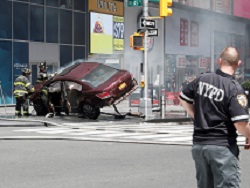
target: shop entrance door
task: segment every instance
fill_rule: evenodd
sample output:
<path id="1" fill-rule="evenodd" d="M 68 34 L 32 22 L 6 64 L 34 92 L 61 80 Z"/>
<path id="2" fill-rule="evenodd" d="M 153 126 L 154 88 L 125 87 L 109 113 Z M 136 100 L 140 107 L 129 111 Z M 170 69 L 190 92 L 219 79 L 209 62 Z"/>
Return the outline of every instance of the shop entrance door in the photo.
<path id="1" fill-rule="evenodd" d="M 48 73 L 51 74 L 55 73 L 58 70 L 59 66 L 59 45 L 57 44 L 40 43 L 36 42 L 30 42 L 29 45 L 29 65 L 32 71 L 32 75 L 31 79 L 33 86 L 36 82 L 39 71 L 39 67 L 38 67 L 40 63 L 46 61 L 46 63 L 48 67 Z"/>

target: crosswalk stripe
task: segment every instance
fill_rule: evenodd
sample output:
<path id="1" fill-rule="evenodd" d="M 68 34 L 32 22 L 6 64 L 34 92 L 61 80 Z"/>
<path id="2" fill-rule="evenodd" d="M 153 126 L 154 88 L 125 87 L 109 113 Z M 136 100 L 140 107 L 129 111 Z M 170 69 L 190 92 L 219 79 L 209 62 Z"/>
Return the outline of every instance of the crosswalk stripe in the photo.
<path id="1" fill-rule="evenodd" d="M 32 132 L 42 134 L 46 134 L 65 137 L 74 139 L 85 140 L 122 141 L 126 142 L 147 143 L 175 144 L 181 144 L 190 145 L 192 144 L 193 126 L 191 125 L 180 126 L 174 125 L 156 124 L 134 124 L 121 124 L 123 123 L 115 124 L 105 124 L 108 123 L 103 121 L 101 125 L 100 122 L 95 122 L 93 123 L 87 123 L 74 125 L 63 127 L 51 127 L 20 129 L 13 131 L 22 132 Z M 237 138 L 239 144 L 244 145 L 245 139 L 242 135 Z"/>

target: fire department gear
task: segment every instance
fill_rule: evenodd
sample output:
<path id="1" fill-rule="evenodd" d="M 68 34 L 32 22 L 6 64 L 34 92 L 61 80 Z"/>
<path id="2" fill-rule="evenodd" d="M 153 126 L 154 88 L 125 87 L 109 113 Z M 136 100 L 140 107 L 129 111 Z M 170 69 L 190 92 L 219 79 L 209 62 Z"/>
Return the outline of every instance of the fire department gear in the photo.
<path id="1" fill-rule="evenodd" d="M 38 83 L 48 80 L 48 76 L 49 77 L 47 73 L 47 68 L 48 68 L 46 64 L 46 62 L 41 62 L 39 65 L 39 71 L 38 78 L 36 82 L 37 83 Z"/>
<path id="2" fill-rule="evenodd" d="M 22 73 L 26 74 L 30 74 L 31 73 L 31 69 L 27 68 L 24 68 L 20 71 L 22 71 Z"/>
<path id="3" fill-rule="evenodd" d="M 46 73 L 40 72 L 38 76 L 38 78 L 36 82 L 37 83 L 38 83 L 48 80 L 48 74 Z"/>
<path id="4" fill-rule="evenodd" d="M 48 66 L 47 68 L 46 61 L 44 61 L 43 63 L 42 61 L 39 65 L 39 68 L 42 69 L 43 69 L 47 70 Z"/>
<path id="5" fill-rule="evenodd" d="M 14 85 L 14 96 L 16 99 L 16 115 L 21 115 L 21 106 L 23 106 L 23 114 L 25 115 L 29 115 L 28 110 L 29 107 L 28 102 L 28 96 L 29 94 L 34 92 L 34 88 L 30 82 L 26 75 L 30 74 L 30 71 L 26 69 L 26 70 L 23 71 L 23 75 L 20 76 L 15 80 Z"/>

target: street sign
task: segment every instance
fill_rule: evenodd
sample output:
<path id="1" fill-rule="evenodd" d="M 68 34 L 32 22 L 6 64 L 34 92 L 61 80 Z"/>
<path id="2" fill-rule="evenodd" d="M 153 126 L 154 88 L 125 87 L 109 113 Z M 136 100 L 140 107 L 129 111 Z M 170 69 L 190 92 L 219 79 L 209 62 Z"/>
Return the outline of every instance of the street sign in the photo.
<path id="1" fill-rule="evenodd" d="M 138 6 L 143 6 L 143 4 L 142 0 L 128 0 L 127 3 L 128 8 L 129 7 Z"/>
<path id="2" fill-rule="evenodd" d="M 156 24 L 155 20 L 146 20 L 146 19 L 142 17 L 141 20 L 141 25 L 140 23 L 141 28 L 155 28 L 156 26 Z"/>
<path id="3" fill-rule="evenodd" d="M 148 36 L 158 36 L 158 29 L 148 29 Z"/>

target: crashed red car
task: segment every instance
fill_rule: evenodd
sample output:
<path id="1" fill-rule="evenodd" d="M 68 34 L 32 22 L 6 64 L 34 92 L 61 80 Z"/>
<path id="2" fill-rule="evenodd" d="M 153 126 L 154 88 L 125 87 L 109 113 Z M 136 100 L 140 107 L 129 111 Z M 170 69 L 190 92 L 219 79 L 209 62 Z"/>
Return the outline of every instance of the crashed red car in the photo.
<path id="1" fill-rule="evenodd" d="M 137 87 L 137 81 L 133 77 L 131 73 L 126 70 L 118 69 L 96 62 L 83 62 L 81 63 L 76 63 L 73 65 L 66 68 L 58 74 L 49 80 L 35 85 L 35 91 L 31 98 L 37 115 L 46 115 L 50 110 L 50 104 L 53 104 L 54 109 L 57 113 L 64 112 L 67 114 L 81 111 L 85 117 L 91 119 L 97 119 L 100 114 L 100 108 L 105 106 L 116 105 L 130 95 Z"/>

